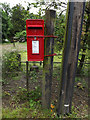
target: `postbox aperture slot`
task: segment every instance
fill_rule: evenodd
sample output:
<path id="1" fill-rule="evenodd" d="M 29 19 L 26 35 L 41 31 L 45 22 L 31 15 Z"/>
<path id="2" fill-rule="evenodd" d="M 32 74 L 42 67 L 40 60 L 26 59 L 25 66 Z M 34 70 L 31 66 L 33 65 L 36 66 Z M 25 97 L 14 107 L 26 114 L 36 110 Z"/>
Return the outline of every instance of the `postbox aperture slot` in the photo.
<path id="1" fill-rule="evenodd" d="M 28 27 L 28 29 L 42 29 L 42 27 Z"/>
<path id="2" fill-rule="evenodd" d="M 42 27 L 28 27 L 28 29 L 42 29 Z"/>

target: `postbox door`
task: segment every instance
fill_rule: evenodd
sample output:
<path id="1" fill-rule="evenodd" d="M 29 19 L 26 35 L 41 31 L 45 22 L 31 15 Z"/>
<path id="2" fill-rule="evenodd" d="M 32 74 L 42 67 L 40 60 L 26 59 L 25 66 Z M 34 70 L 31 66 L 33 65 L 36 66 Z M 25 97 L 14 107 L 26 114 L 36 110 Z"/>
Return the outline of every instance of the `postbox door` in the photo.
<path id="1" fill-rule="evenodd" d="M 36 40 L 33 39 L 35 38 L 28 38 L 27 42 L 27 46 L 28 50 L 27 48 L 28 57 L 28 61 L 43 61 L 44 57 L 44 47 L 41 46 L 44 46 L 44 39 L 40 38 Z"/>

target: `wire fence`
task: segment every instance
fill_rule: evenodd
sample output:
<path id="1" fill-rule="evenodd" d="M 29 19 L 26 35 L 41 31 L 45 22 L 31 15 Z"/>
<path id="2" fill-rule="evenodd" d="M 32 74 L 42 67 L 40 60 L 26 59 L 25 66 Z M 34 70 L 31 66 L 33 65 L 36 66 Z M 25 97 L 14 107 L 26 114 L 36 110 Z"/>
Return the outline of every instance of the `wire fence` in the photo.
<path id="1" fill-rule="evenodd" d="M 43 68 L 43 61 L 33 61 L 35 62 L 31 61 L 28 61 L 29 67 L 28 69 L 30 70 L 30 67 L 34 65 L 38 65 L 36 66 Z M 60 67 L 61 63 L 62 62 L 58 62 L 61 61 L 62 57 L 62 54 L 57 54 L 56 56 L 59 58 L 59 61 L 53 61 L 53 68 Z M 78 65 L 81 63 L 79 62 L 83 63 L 83 69 L 86 65 L 88 69 L 88 67 L 89 63 L 90 65 L 89 58 L 87 55 L 85 58 L 85 62 L 81 62 L 80 58 L 79 60 L 78 58 Z M 26 70 L 26 65 L 27 61 L 20 61 L 19 59 L 19 64 L 21 68 L 22 68 L 25 73 Z M 19 70 L 18 73 L 23 72 Z M 6 71 L 6 73 L 11 73 L 7 71 Z M 14 71 L 14 72 L 18 72 L 16 71 Z M 13 61 L 16 62 L 18 61 Z M 79 55 L 81 55 L 80 53 Z M 58 56 L 59 56 L 60 57 L 58 57 Z M 79 72 L 79 74 L 80 74 L 80 73 Z M 12 71 L 12 72 L 13 72 L 13 71 Z"/>

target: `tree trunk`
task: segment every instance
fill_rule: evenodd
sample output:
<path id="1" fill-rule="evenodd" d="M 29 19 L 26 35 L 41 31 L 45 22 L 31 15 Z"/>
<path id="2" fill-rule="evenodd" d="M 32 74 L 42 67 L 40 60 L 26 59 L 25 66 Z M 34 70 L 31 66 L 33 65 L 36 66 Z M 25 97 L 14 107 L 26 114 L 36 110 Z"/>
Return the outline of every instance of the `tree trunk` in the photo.
<path id="1" fill-rule="evenodd" d="M 53 56 L 46 56 L 48 57 L 44 57 L 43 70 L 43 75 L 42 90 L 42 104 L 43 108 L 50 108 L 51 96 L 51 89 L 52 81 L 53 67 Z M 46 10 L 46 16 L 45 14 L 46 20 L 46 29 L 45 34 L 48 35 L 54 35 L 54 28 L 55 20 L 56 12 L 53 10 Z M 45 39 L 45 46 L 44 44 L 45 48 L 44 46 L 45 50 L 43 51 L 45 51 L 45 55 L 48 55 L 53 54 L 54 46 L 54 38 L 48 38 L 50 37 L 46 38 Z"/>
<path id="2" fill-rule="evenodd" d="M 90 6 L 90 1 L 87 6 L 86 12 L 87 18 L 85 24 L 85 32 L 84 36 L 85 36 L 83 39 L 83 49 L 82 47 L 83 51 L 82 56 L 80 62 L 80 63 L 77 69 L 77 74 L 80 74 L 84 63 L 85 57 L 86 47 L 86 43 L 88 38 L 88 34 L 90 26 L 90 12 L 89 14 Z"/>

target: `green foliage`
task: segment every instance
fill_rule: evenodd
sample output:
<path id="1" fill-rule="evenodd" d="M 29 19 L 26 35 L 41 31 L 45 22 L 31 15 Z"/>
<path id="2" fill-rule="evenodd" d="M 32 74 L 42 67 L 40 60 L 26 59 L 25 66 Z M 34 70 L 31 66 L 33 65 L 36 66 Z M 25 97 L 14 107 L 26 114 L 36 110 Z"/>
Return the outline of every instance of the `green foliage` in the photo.
<path id="1" fill-rule="evenodd" d="M 37 75 L 36 71 L 30 71 L 30 75 L 29 73 L 31 81 L 32 82 L 37 82 Z"/>
<path id="2" fill-rule="evenodd" d="M 20 32 L 16 32 L 15 37 L 19 38 L 19 39 L 24 37 L 26 40 L 26 30 L 24 30 Z"/>
<path id="3" fill-rule="evenodd" d="M 63 15 L 59 15 L 61 16 L 57 16 L 56 20 L 55 29 L 55 35 L 58 36 L 58 37 L 55 42 L 55 51 L 60 52 L 63 46 L 64 39 L 65 27 L 65 16 Z"/>
<path id="4" fill-rule="evenodd" d="M 32 90 L 29 94 L 29 96 L 32 100 L 37 101 L 41 98 L 41 88 L 39 87 L 35 87 L 35 90 Z"/>
<path id="5" fill-rule="evenodd" d="M 18 102 L 27 100 L 27 89 L 19 87 L 19 91 L 18 89 L 16 96 L 13 97 L 13 101 L 16 101 L 18 104 Z"/>
<path id="6" fill-rule="evenodd" d="M 32 8 L 30 7 L 35 8 L 40 8 L 41 10 L 41 14 L 45 13 L 45 10 L 54 9 L 54 10 L 58 10 L 58 11 L 61 15 L 64 10 L 65 12 L 65 10 L 67 3 L 63 2 L 61 2 L 58 0 L 52 0 L 49 2 L 48 2 L 44 0 L 36 0 L 35 3 L 30 3 L 28 2 L 27 10 L 30 10 Z M 62 7 L 64 8 L 62 12 L 61 10 L 61 6 Z"/>
<path id="7" fill-rule="evenodd" d="M 90 46 L 90 1 L 88 2 L 86 2 L 85 17 L 84 20 L 85 18 L 85 23 L 86 31 L 85 29 L 86 34 L 85 32 L 86 36 L 86 43 L 88 46 L 89 48 Z"/>
<path id="8" fill-rule="evenodd" d="M 82 35 L 81 39 L 82 37 L 81 42 L 81 50 L 84 49 L 85 49 L 85 50 L 83 50 L 84 53 L 86 49 L 88 47 L 90 47 L 90 33 L 89 35 L 90 31 L 89 28 L 90 30 L 90 13 L 89 15 L 90 7 L 90 2 L 86 2 L 86 6 L 85 10 L 84 19 L 82 31 Z"/>
<path id="9" fill-rule="evenodd" d="M 84 78 L 84 79 L 81 77 L 75 77 L 75 81 L 76 85 L 75 87 L 77 87 L 83 90 L 84 88 L 88 88 L 87 80 Z"/>
<path id="10" fill-rule="evenodd" d="M 54 7 L 56 9 L 60 10 L 61 4 L 65 5 L 63 4 L 65 3 L 60 3 L 55 1 L 51 1 L 50 4 L 48 4 L 44 1 L 37 1 L 34 3 L 29 3 L 28 1 L 27 10 L 25 10 L 25 8 L 20 4 L 15 5 L 14 7 L 10 9 L 10 8 L 9 4 L 4 3 L 3 5 L 2 3 L 2 28 L 3 32 L 2 30 L 2 37 L 4 42 L 4 39 L 9 39 L 11 41 L 14 36 L 20 38 L 24 36 L 26 40 L 26 30 L 25 32 L 26 19 L 45 19 L 43 15 L 44 15 L 45 11 L 45 9 L 50 9 L 48 8 Z M 56 22 L 55 32 L 55 35 L 59 36 L 58 37 L 58 41 L 56 43 L 56 47 L 57 45 L 56 49 L 59 50 L 62 48 L 63 40 L 64 26 L 63 28 L 64 24 L 64 16 L 60 14 L 60 16 L 58 15 Z M 39 11 L 37 11 L 37 14 L 32 14 L 34 13 L 29 12 L 31 8 L 39 8 Z"/>
<path id="11" fill-rule="evenodd" d="M 28 18 L 29 14 L 29 12 L 25 10 L 25 9 L 21 4 L 14 6 L 11 10 L 9 4 L 5 3 L 1 3 L 2 7 L 2 39 L 4 43 L 5 39 L 10 39 L 8 40 L 12 41 L 12 38 L 16 32 L 22 32 L 17 34 L 21 34 L 19 35 L 22 36 L 24 35 L 26 39 L 25 31 L 22 30 L 25 30 L 26 20 Z"/>
<path id="12" fill-rule="evenodd" d="M 72 108 L 71 112 L 73 113 L 69 114 L 67 114 L 69 115 L 65 117 L 70 118 L 76 118 L 77 116 L 77 112 L 76 108 L 72 105 Z"/>
<path id="13" fill-rule="evenodd" d="M 10 15 L 11 10 L 9 4 L 3 3 L 1 3 L 2 7 L 2 41 L 3 43 L 5 39 L 10 39 L 10 37 L 11 37 L 13 33 L 12 34 L 12 29 L 13 27 L 11 22 Z"/>
<path id="14" fill-rule="evenodd" d="M 13 97 L 13 101 L 17 101 L 17 102 L 29 100 L 32 108 L 33 106 L 33 105 L 37 103 L 41 98 L 41 91 L 40 87 L 35 87 L 35 89 L 30 91 L 31 92 L 27 92 L 27 89 L 25 88 L 19 87 L 19 91 L 18 89 L 16 96 Z"/>
<path id="15" fill-rule="evenodd" d="M 60 81 L 60 66 L 56 66 L 56 68 L 54 68 L 53 73 L 53 78 L 58 81 Z"/>
<path id="16" fill-rule="evenodd" d="M 75 82 L 81 82 L 82 79 L 79 77 L 75 77 Z"/>
<path id="17" fill-rule="evenodd" d="M 5 3 L 0 3 L 2 6 L 2 10 L 8 15 L 9 15 L 11 11 L 10 6 L 9 4 Z"/>
<path id="18" fill-rule="evenodd" d="M 18 4 L 12 8 L 12 14 L 11 19 L 13 26 L 14 30 L 13 28 L 14 33 L 19 32 L 25 29 L 26 22 L 26 18 L 28 17 L 26 17 L 28 13 L 25 9 L 21 4 Z"/>
<path id="19" fill-rule="evenodd" d="M 5 118 L 17 118 L 15 119 L 22 118 L 26 118 L 24 119 L 29 118 L 51 118 L 52 116 L 52 114 L 50 110 L 46 109 L 47 110 L 42 110 L 40 103 L 39 101 L 37 104 L 38 107 L 37 108 L 35 104 L 37 103 L 33 101 L 30 102 L 27 102 L 27 107 L 28 106 L 27 108 L 25 104 L 26 104 L 26 103 L 21 105 L 21 107 L 19 106 L 15 107 L 17 108 L 15 109 L 8 108 L 2 109 L 2 117 Z M 29 107 L 29 106 L 30 103 L 30 106 L 33 106 L 31 107 Z"/>
<path id="20" fill-rule="evenodd" d="M 20 68 L 19 63 L 20 65 L 20 61 L 18 61 L 18 51 L 11 51 L 13 52 L 8 53 L 10 52 L 6 52 L 3 56 L 2 65 L 2 77 L 5 78 L 6 78 L 10 75 L 12 75 L 12 77 L 15 73 L 14 72 L 19 70 Z"/>
<path id="21" fill-rule="evenodd" d="M 2 113 L 2 117 L 6 119 L 7 118 L 16 118 L 16 120 L 19 118 L 26 118 L 28 113 L 29 113 L 30 109 L 28 108 L 22 107 L 24 108 L 17 107 L 17 108 L 13 110 L 9 108 L 3 109 L 2 108 L 3 115 Z"/>
<path id="22" fill-rule="evenodd" d="M 82 73 L 83 71 L 84 62 L 87 61 L 85 59 L 87 51 L 90 47 L 90 12 L 89 14 L 90 8 L 90 2 L 86 2 L 85 12 L 84 17 L 82 31 L 81 41 L 81 45 L 80 48 L 82 49 L 80 49 L 82 56 L 80 60 L 80 64 L 78 65 L 77 72 Z"/>

